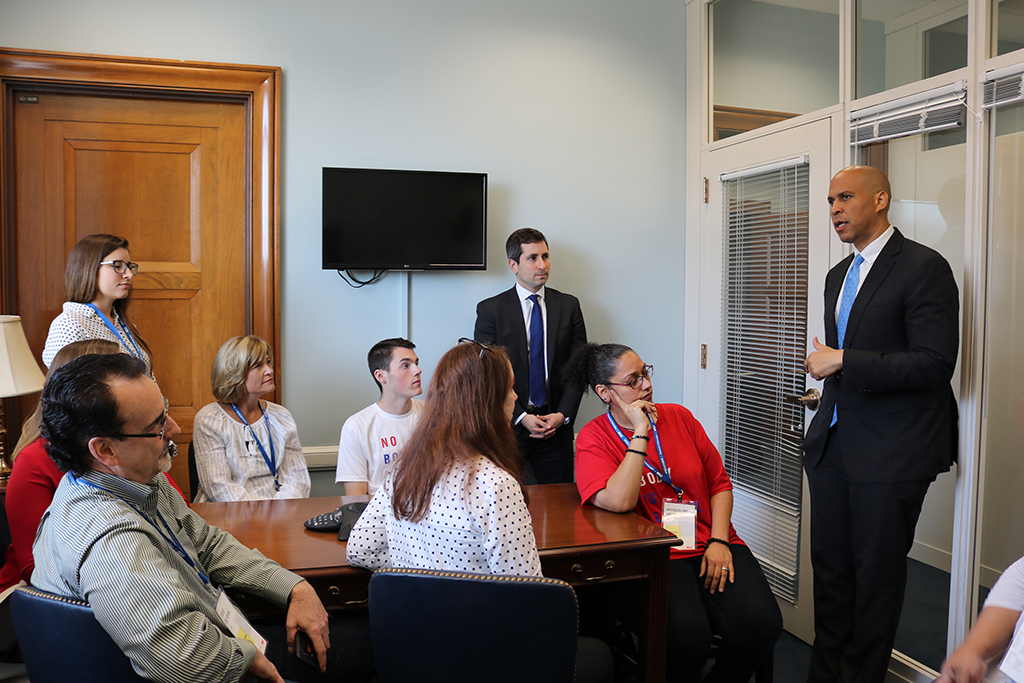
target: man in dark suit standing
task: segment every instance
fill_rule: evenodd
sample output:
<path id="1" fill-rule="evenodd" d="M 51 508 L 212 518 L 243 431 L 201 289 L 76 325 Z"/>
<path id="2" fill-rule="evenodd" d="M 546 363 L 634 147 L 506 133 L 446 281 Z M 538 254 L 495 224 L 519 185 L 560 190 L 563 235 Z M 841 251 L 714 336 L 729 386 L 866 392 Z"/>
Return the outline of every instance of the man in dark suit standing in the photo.
<path id="1" fill-rule="evenodd" d="M 578 298 L 546 287 L 550 271 L 550 258 L 546 239 L 542 233 L 531 227 L 514 231 L 505 244 L 509 267 L 516 276 L 515 287 L 478 303 L 474 337 L 476 341 L 504 347 L 511 361 L 515 379 L 514 389 L 517 395 L 513 418 L 518 442 L 527 462 L 531 464 L 538 484 L 573 482 L 573 426 L 582 395 L 564 385 L 562 371 L 571 354 L 587 342 L 584 322 Z"/>
<path id="2" fill-rule="evenodd" d="M 804 463 L 811 499 L 811 550 L 814 579 L 815 636 L 809 678 L 810 683 L 861 681 L 868 683 L 884 682 L 904 598 L 907 561 L 922 503 L 930 483 L 955 462 L 958 436 L 958 411 L 950 384 L 958 351 L 958 289 L 948 262 L 938 252 L 904 237 L 886 218 L 892 194 L 887 177 L 878 169 L 854 166 L 842 170 L 832 178 L 828 198 L 834 228 L 841 241 L 853 244 L 855 252 L 829 271 L 825 285 L 825 345 L 814 338 L 814 350 L 805 361 L 805 370 L 815 379 L 824 379 L 822 403 L 809 428 L 804 443 Z"/>

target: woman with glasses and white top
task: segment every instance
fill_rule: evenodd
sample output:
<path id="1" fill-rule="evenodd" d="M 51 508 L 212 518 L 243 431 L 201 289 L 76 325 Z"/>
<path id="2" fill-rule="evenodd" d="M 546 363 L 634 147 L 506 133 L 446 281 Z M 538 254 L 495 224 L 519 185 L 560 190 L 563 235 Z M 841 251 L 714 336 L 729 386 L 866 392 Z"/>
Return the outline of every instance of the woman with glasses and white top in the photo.
<path id="1" fill-rule="evenodd" d="M 714 664 L 704 681 L 746 683 L 771 653 L 782 628 L 782 616 L 759 564 L 731 527 L 732 486 L 721 457 L 695 417 L 682 405 L 653 403 L 652 366 L 646 365 L 631 348 L 618 344 L 587 344 L 575 353 L 566 367 L 567 381 L 582 393 L 591 388 L 608 407 L 608 412 L 585 425 L 576 438 L 576 481 L 583 503 L 616 512 L 633 511 L 679 535 L 683 543 L 670 551 L 669 620 L 667 680 L 697 682 L 708 656 L 713 633 L 722 636 Z M 623 622 L 630 623 L 629 608 L 639 604 L 635 596 L 623 594 L 615 601 L 624 606 Z"/>
<path id="2" fill-rule="evenodd" d="M 58 351 L 69 343 L 94 339 L 106 340 L 116 342 L 121 352 L 134 356 L 144 362 L 148 375 L 153 377 L 149 346 L 142 337 L 128 312 L 133 278 L 138 273 L 138 264 L 130 261 L 128 241 L 120 237 L 104 234 L 93 234 L 83 238 L 76 243 L 69 254 L 65 277 L 65 301 L 62 313 L 55 318 L 51 324 L 42 355 L 43 364 L 49 367 Z"/>
<path id="3" fill-rule="evenodd" d="M 288 410 L 278 404 L 260 400 L 260 396 L 275 390 L 272 348 L 261 337 L 251 336 L 231 338 L 221 346 L 215 358 L 211 375 L 213 393 L 218 402 L 206 405 L 197 412 L 194 423 L 193 443 L 199 486 L 194 502 L 300 498 L 308 497 L 311 485 L 294 419 Z"/>

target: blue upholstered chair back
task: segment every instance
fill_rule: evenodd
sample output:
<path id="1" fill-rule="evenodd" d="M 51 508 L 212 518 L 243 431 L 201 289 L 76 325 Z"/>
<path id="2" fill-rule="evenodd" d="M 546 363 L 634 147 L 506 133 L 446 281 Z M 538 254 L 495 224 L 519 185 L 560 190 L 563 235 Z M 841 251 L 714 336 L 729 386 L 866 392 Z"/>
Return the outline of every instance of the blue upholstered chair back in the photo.
<path id="1" fill-rule="evenodd" d="M 564 581 L 546 578 L 396 569 L 375 572 L 369 584 L 369 610 L 375 659 L 380 683 L 435 682 L 451 683 L 487 681 L 491 683 L 573 683 L 577 644 L 577 604 L 574 590 Z"/>
<path id="2" fill-rule="evenodd" d="M 137 683 L 144 680 L 137 675 L 128 659 L 98 622 L 88 604 L 78 600 L 58 596 L 22 585 L 10 596 L 13 621 L 30 680 L 34 683 L 66 683 L 70 681 L 102 681 L 106 683 Z"/>

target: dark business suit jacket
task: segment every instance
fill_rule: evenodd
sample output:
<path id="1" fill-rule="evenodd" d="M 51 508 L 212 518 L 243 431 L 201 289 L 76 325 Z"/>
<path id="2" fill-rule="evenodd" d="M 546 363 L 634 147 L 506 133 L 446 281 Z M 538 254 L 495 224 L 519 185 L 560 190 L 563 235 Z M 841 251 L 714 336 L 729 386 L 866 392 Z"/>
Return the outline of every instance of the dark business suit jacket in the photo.
<path id="1" fill-rule="evenodd" d="M 853 481 L 868 483 L 929 479 L 949 469 L 956 458 L 958 435 L 958 411 L 950 383 L 958 353 L 959 327 L 958 289 L 948 262 L 936 251 L 904 237 L 897 229 L 879 254 L 856 298 L 847 324 L 842 371 L 825 379 L 822 402 L 805 436 L 805 467 L 816 467 L 822 455 L 833 409 L 838 404 L 839 435 L 847 476 Z M 825 344 L 838 349 L 835 308 L 853 253 L 828 272 L 825 288 Z"/>
<path id="2" fill-rule="evenodd" d="M 582 394 L 567 387 L 563 379 L 563 368 L 573 352 L 587 342 L 584 320 L 578 298 L 545 286 L 545 303 L 547 311 L 547 336 L 545 348 L 548 364 L 548 405 L 551 412 L 561 412 L 574 424 Z M 504 347 L 510 359 L 515 378 L 514 390 L 518 396 L 514 410 L 513 423 L 519 419 L 529 401 L 529 353 L 522 304 L 514 287 L 478 303 L 474 339 L 484 343 Z"/>

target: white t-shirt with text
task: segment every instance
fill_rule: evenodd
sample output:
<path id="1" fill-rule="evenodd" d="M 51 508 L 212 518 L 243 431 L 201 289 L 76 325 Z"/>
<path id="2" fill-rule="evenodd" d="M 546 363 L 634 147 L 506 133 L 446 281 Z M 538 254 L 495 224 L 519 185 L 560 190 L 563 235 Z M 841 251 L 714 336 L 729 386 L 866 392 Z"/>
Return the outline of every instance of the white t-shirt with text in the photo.
<path id="1" fill-rule="evenodd" d="M 384 411 L 375 403 L 349 417 L 341 430 L 336 483 L 366 482 L 370 496 L 381 486 L 388 472 L 392 469 L 402 449 L 416 427 L 424 404 L 422 400 L 412 399 L 410 411 L 403 415 L 392 415 Z"/>

